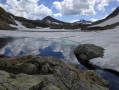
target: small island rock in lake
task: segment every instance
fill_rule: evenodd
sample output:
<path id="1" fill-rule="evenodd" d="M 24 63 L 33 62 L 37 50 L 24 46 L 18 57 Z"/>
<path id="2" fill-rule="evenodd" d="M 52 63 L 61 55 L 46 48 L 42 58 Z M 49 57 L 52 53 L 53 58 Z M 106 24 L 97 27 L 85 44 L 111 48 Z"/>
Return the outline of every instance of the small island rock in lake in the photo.
<path id="1" fill-rule="evenodd" d="M 93 59 L 94 58 L 103 57 L 104 52 L 104 48 L 91 44 L 83 44 L 79 45 L 74 51 L 74 55 L 75 54 L 79 62 L 85 66 L 85 67 L 90 68 L 91 68 L 91 69 L 95 67 L 95 66 L 90 63 L 89 60 Z"/>

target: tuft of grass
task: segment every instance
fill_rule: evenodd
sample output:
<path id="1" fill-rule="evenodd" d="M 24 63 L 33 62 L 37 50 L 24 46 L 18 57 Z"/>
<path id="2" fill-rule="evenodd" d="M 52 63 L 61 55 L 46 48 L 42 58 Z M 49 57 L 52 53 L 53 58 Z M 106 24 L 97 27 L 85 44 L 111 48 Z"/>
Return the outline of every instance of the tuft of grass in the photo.
<path id="1" fill-rule="evenodd" d="M 5 60 L 6 62 L 11 64 L 14 65 L 18 63 L 22 63 L 32 58 L 32 55 L 27 55 L 29 56 L 23 56 L 15 58 L 2 57 L 1 56 L 0 60 Z"/>

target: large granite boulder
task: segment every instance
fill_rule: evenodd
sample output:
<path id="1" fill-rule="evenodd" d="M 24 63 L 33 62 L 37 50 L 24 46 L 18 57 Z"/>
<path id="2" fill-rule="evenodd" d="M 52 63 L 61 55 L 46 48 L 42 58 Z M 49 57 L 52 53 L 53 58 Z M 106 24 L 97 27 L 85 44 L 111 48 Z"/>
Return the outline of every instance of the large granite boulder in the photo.
<path id="1" fill-rule="evenodd" d="M 83 44 L 79 45 L 74 51 L 74 55 L 75 54 L 79 62 L 84 65 L 84 66 L 89 68 L 93 68 L 93 65 L 90 64 L 89 60 L 94 59 L 92 58 L 103 57 L 104 52 L 104 48 L 102 48 L 102 47 L 91 44 Z"/>
<path id="2" fill-rule="evenodd" d="M 0 70 L 0 90 L 109 90 L 108 87 L 108 82 L 102 79 L 92 70 L 88 70 L 84 71 L 80 69 L 77 65 L 73 64 L 66 63 L 54 57 L 48 57 L 36 56 L 32 56 L 31 58 L 21 63 L 16 63 L 16 66 L 14 62 L 14 65 L 11 58 L 11 61 L 9 64 L 12 62 L 13 66 L 13 71 L 7 72 L 2 70 Z M 16 68 L 17 73 L 14 73 L 14 71 Z M 12 66 L 11 64 L 10 68 Z"/>

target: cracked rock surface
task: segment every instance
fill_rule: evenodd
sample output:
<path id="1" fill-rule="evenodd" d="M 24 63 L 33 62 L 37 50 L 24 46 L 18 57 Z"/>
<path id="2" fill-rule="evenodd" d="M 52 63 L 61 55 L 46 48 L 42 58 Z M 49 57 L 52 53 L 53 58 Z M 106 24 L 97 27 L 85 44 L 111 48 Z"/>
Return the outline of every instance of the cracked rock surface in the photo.
<path id="1" fill-rule="evenodd" d="M 2 66 L 2 64 L 0 64 L 1 68 L 0 66 L 0 90 L 109 90 L 108 87 L 108 82 L 102 79 L 96 74 L 95 75 L 95 71 L 91 70 L 82 71 L 80 68 L 76 66 L 78 65 L 66 63 L 54 57 L 50 57 L 34 56 L 24 56 L 26 57 L 21 57 L 13 59 L 7 58 L 0 58 L 0 62 L 4 62 Z"/>

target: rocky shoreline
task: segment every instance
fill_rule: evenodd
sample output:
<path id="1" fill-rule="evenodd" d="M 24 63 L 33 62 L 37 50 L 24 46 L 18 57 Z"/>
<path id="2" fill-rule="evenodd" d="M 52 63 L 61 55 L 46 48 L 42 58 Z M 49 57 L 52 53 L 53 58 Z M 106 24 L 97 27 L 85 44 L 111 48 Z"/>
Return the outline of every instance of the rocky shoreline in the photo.
<path id="1" fill-rule="evenodd" d="M 105 69 L 107 68 L 102 69 L 102 68 L 91 63 L 90 60 L 96 58 L 101 57 L 102 59 L 104 55 L 104 51 L 105 49 L 99 46 L 97 46 L 93 44 L 82 44 L 78 46 L 77 47 L 74 51 L 75 56 L 76 56 L 78 61 L 87 68 L 89 69 L 93 69 L 93 70 L 97 69 L 101 69 L 112 73 L 118 76 L 119 76 L 119 72 L 116 71 L 111 69 Z"/>
<path id="2" fill-rule="evenodd" d="M 86 70 L 84 71 L 80 69 L 77 65 L 70 63 L 66 63 L 54 57 L 50 57 L 34 56 L 25 56 L 23 57 L 14 58 L 10 58 L 4 57 L 0 58 L 0 90 L 109 90 L 108 85 L 109 87 L 109 83 L 97 75 L 94 70 Z"/>

